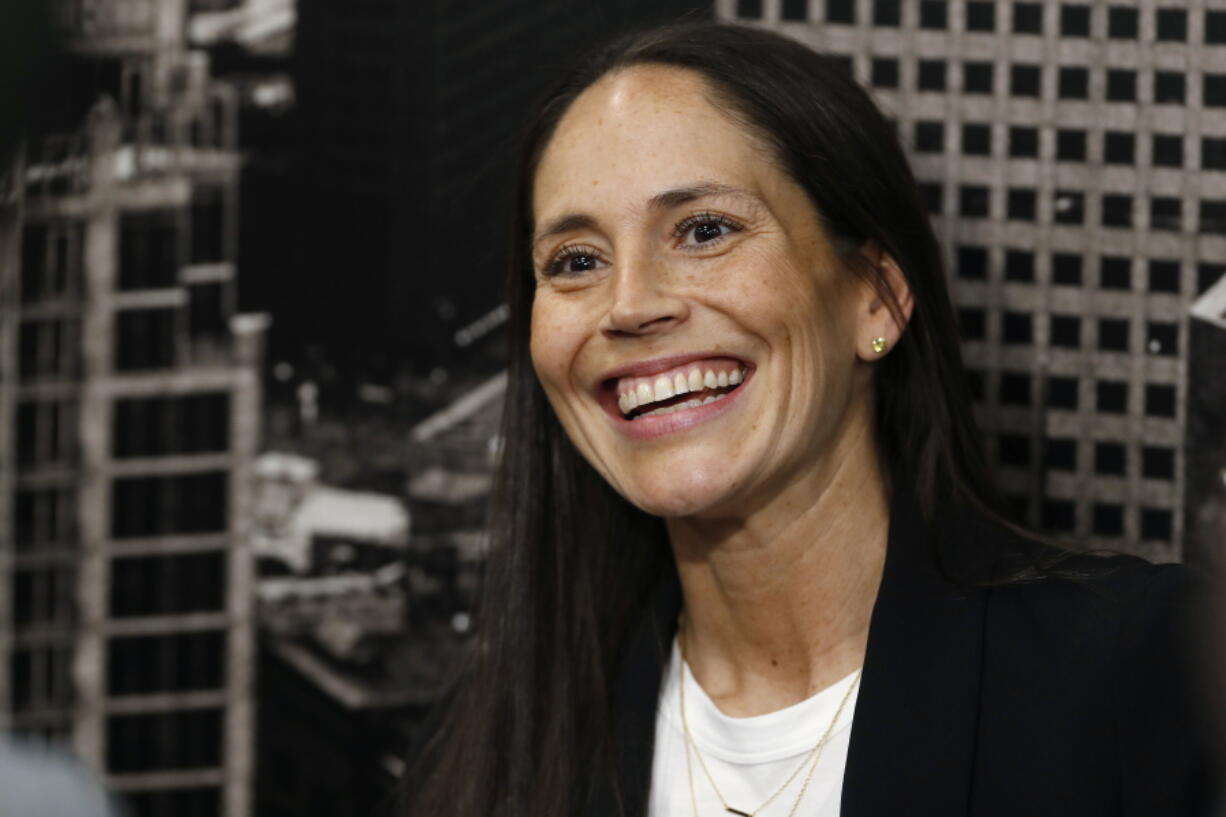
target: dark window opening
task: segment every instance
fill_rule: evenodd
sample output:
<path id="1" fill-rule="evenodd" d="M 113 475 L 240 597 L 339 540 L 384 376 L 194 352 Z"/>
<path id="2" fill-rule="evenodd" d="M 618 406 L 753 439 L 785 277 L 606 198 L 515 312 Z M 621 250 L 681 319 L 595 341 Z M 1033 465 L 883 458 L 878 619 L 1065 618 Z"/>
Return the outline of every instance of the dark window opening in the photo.
<path id="1" fill-rule="evenodd" d="M 1034 221 L 1036 210 L 1036 193 L 1033 189 L 1011 188 L 1007 192 L 1007 217 L 1011 220 Z"/>
<path id="2" fill-rule="evenodd" d="M 1073 5 L 1063 4 L 1060 9 L 1060 32 L 1063 37 L 1090 37 L 1090 7 L 1086 5 Z"/>
<path id="3" fill-rule="evenodd" d="M 217 186 L 199 186 L 193 189 L 191 207 L 191 246 L 190 259 L 193 264 L 216 263 L 227 260 L 225 189 Z"/>
<path id="4" fill-rule="evenodd" d="M 946 71 L 947 65 L 944 60 L 921 59 L 918 63 L 918 89 L 924 91 L 944 91 L 946 87 Z"/>
<path id="5" fill-rule="evenodd" d="M 1147 384 L 1145 388 L 1145 415 L 1153 417 L 1174 418 L 1176 414 L 1176 391 L 1174 385 Z"/>
<path id="6" fill-rule="evenodd" d="M 1073 472 L 1077 467 L 1077 441 L 1073 439 L 1051 438 L 1046 441 L 1045 448 L 1044 465 L 1046 469 Z"/>
<path id="7" fill-rule="evenodd" d="M 1058 74 L 1058 94 L 1061 99 L 1088 99 L 1089 75 L 1087 69 L 1079 67 L 1060 67 Z"/>
<path id="8" fill-rule="evenodd" d="M 855 0 L 826 0 L 826 20 L 831 23 L 846 24 L 855 24 Z"/>
<path id="9" fill-rule="evenodd" d="M 1165 356 L 1176 356 L 1179 352 L 1179 329 L 1178 324 L 1172 322 L 1152 321 L 1147 323 L 1147 330 L 1146 349 L 1150 354 Z"/>
<path id="10" fill-rule="evenodd" d="M 1135 160 L 1135 135 L 1129 132 L 1107 131 L 1104 134 L 1104 162 L 1118 164 L 1132 164 Z"/>
<path id="11" fill-rule="evenodd" d="M 224 687 L 226 674 L 226 636 L 221 630 L 163 635 L 113 637 L 109 640 L 107 660 L 108 693 L 113 696 L 212 689 Z"/>
<path id="12" fill-rule="evenodd" d="M 1175 450 L 1168 448 L 1153 446 L 1143 446 L 1142 451 L 1142 476 L 1147 478 L 1169 480 L 1175 479 Z"/>
<path id="13" fill-rule="evenodd" d="M 924 153 L 939 152 L 944 151 L 944 123 L 939 121 L 917 121 L 915 125 L 915 151 Z"/>
<path id="14" fill-rule="evenodd" d="M 1205 74 L 1203 84 L 1203 103 L 1208 106 L 1217 107 L 1226 106 L 1226 74 Z"/>
<path id="15" fill-rule="evenodd" d="M 1041 71 L 1038 65 L 1015 65 L 1011 68 L 1010 79 L 1011 77 L 1010 92 L 1012 96 L 1023 97 L 1036 97 L 1040 95 L 1041 79 Z"/>
<path id="16" fill-rule="evenodd" d="M 737 0 L 736 12 L 736 16 L 742 19 L 760 19 L 762 16 L 762 0 Z"/>
<path id="17" fill-rule="evenodd" d="M 1052 376 L 1047 379 L 1047 407 L 1058 409 L 1076 410 L 1079 405 L 1079 386 L 1076 378 L 1059 376 Z"/>
<path id="18" fill-rule="evenodd" d="M 1035 2 L 1014 2 L 1013 7 L 1013 15 L 1012 26 L 1014 33 L 1040 34 L 1042 30 L 1042 4 Z"/>
<path id="19" fill-rule="evenodd" d="M 1127 290 L 1131 288 L 1131 258 L 1121 256 L 1103 256 L 1100 261 L 1100 287 L 1106 289 Z"/>
<path id="20" fill-rule="evenodd" d="M 991 151 L 991 129 L 989 125 L 972 123 L 962 125 L 962 153 L 969 155 L 989 155 Z"/>
<path id="21" fill-rule="evenodd" d="M 783 0 L 781 11 L 781 18 L 786 21 L 803 21 L 807 20 L 808 14 L 808 0 Z"/>
<path id="22" fill-rule="evenodd" d="M 177 285 L 179 267 L 182 260 L 177 212 L 173 210 L 124 211 L 120 216 L 118 289 L 125 290 L 166 288 Z"/>
<path id="23" fill-rule="evenodd" d="M 989 213 L 989 190 L 986 186 L 970 185 L 964 185 L 959 188 L 959 214 L 966 217 L 987 217 Z"/>
<path id="24" fill-rule="evenodd" d="M 1117 102 L 1136 102 L 1136 72 L 1132 70 L 1118 69 L 1108 69 L 1107 74 L 1107 100 Z"/>
<path id="25" fill-rule="evenodd" d="M 1118 537 L 1123 535 L 1124 529 L 1123 515 L 1125 511 L 1121 505 L 1107 503 L 1094 503 L 1092 507 L 1092 533 L 1102 536 Z"/>
<path id="26" fill-rule="evenodd" d="M 1000 387 L 1000 403 L 1008 405 L 1031 405 L 1031 378 L 1029 374 L 1016 372 L 1005 372 L 1001 374 Z"/>
<path id="27" fill-rule="evenodd" d="M 14 543 L 18 553 L 72 545 L 77 538 L 77 495 L 73 488 L 31 488 L 17 490 L 14 496 L 13 531 Z"/>
<path id="28" fill-rule="evenodd" d="M 899 60 L 891 58 L 873 58 L 871 65 L 871 84 L 876 87 L 887 88 L 898 88 L 900 84 Z"/>
<path id="29" fill-rule="evenodd" d="M 1176 167 L 1182 167 L 1184 161 L 1183 138 L 1179 135 L 1154 134 L 1152 141 L 1152 154 L 1153 164 L 1157 166 Z"/>
<path id="30" fill-rule="evenodd" d="M 1056 224 L 1082 224 L 1085 218 L 1084 193 L 1078 191 L 1058 190 L 1055 194 L 1053 206 L 1053 217 Z"/>
<path id="31" fill-rule="evenodd" d="M 1038 153 L 1038 129 L 1033 127 L 1019 126 L 1010 126 L 1009 131 L 1009 153 L 1011 157 L 1035 157 Z"/>
<path id="32" fill-rule="evenodd" d="M 1150 200 L 1150 227 L 1155 230 L 1172 231 L 1179 232 L 1182 228 L 1182 202 L 1180 198 L 1156 196 Z"/>
<path id="33" fill-rule="evenodd" d="M 1034 269 L 1034 253 L 1010 249 L 1005 252 L 1005 279 L 1009 281 L 1022 282 L 1033 282 L 1035 278 Z"/>
<path id="34" fill-rule="evenodd" d="M 1148 288 L 1150 292 L 1158 292 L 1179 293 L 1181 289 L 1181 275 L 1179 262 L 1174 260 L 1161 260 L 1155 259 L 1149 261 L 1148 269 L 1149 273 Z"/>
<path id="35" fill-rule="evenodd" d="M 995 2 L 991 0 L 968 0 L 966 7 L 966 26 L 968 31 L 991 32 L 995 30 Z"/>
<path id="36" fill-rule="evenodd" d="M 1202 233 L 1221 234 L 1226 234 L 1226 200 L 1217 200 L 1201 199 L 1200 204 L 1200 228 Z"/>
<path id="37" fill-rule="evenodd" d="M 959 277 L 978 280 L 986 279 L 988 266 L 988 253 L 986 248 L 963 245 L 957 247 L 957 272 Z"/>
<path id="38" fill-rule="evenodd" d="M 1156 11 L 1156 39 L 1160 41 L 1171 41 L 1182 42 L 1187 40 L 1187 12 L 1181 9 L 1163 8 Z"/>
<path id="39" fill-rule="evenodd" d="M 969 61 L 963 64 L 963 89 L 965 93 L 988 94 L 993 93 L 994 66 L 991 62 Z"/>
<path id="40" fill-rule="evenodd" d="M 1054 284 L 1070 286 L 1080 286 L 1082 282 L 1082 257 L 1076 254 L 1062 253 L 1055 253 L 1052 257 L 1052 279 Z"/>
<path id="41" fill-rule="evenodd" d="M 229 395 L 221 392 L 170 397 L 126 398 L 115 401 L 112 422 L 112 455 L 117 458 L 141 457 L 224 452 L 229 448 Z"/>
<path id="42" fill-rule="evenodd" d="M 901 0 L 874 0 L 873 7 L 873 23 L 878 26 L 898 27 L 901 22 Z"/>
<path id="43" fill-rule="evenodd" d="M 1108 11 L 1108 36 L 1113 39 L 1137 39 L 1139 18 L 1137 9 L 1118 6 L 1111 6 Z"/>
<path id="44" fill-rule="evenodd" d="M 1117 318 L 1099 318 L 1098 323 L 1098 348 L 1103 351 L 1129 351 L 1129 319 Z"/>
<path id="45" fill-rule="evenodd" d="M 1102 199 L 1102 225 L 1109 227 L 1132 227 L 1132 220 L 1133 200 L 1130 195 L 1118 194 L 1105 194 Z"/>
<path id="46" fill-rule="evenodd" d="M 1116 475 L 1123 476 L 1126 472 L 1126 449 L 1122 444 L 1109 442 L 1096 442 L 1094 448 L 1094 467 L 1095 473 L 1105 475 Z"/>
<path id="47" fill-rule="evenodd" d="M 1221 170 L 1226 170 L 1226 138 L 1203 137 L 1201 143 L 1201 165 L 1202 169 Z"/>
<path id="48" fill-rule="evenodd" d="M 1008 344 L 1030 344 L 1033 339 L 1033 317 L 1030 313 L 1007 311 L 1003 312 L 1003 341 Z"/>
<path id="49" fill-rule="evenodd" d="M 1087 154 L 1087 134 L 1084 130 L 1058 129 L 1056 133 L 1056 146 L 1057 160 L 1064 161 L 1084 162 Z"/>
<path id="50" fill-rule="evenodd" d="M 922 0 L 920 7 L 920 27 L 926 29 L 946 29 L 948 22 L 948 3 L 944 0 Z"/>
<path id="51" fill-rule="evenodd" d="M 1184 73 L 1166 71 L 1156 71 L 1154 75 L 1154 103 L 1159 104 L 1184 104 L 1186 96 L 1186 82 Z"/>
<path id="52" fill-rule="evenodd" d="M 110 590 L 110 613 L 116 617 L 155 616 L 224 611 L 226 599 L 226 561 L 224 552 L 199 553 L 115 558 L 112 562 Z"/>
<path id="53" fill-rule="evenodd" d="M 1170 541 L 1173 534 L 1173 513 L 1168 510 L 1142 507 L 1141 512 L 1141 539 L 1146 540 Z"/>
<path id="54" fill-rule="evenodd" d="M 212 768 L 220 767 L 223 738 L 223 710 L 210 708 L 166 713 L 112 715 L 107 718 L 107 772 L 119 774 L 181 769 Z"/>
<path id="55" fill-rule="evenodd" d="M 1103 413 L 1124 414 L 1127 410 L 1127 383 L 1119 381 L 1098 381 L 1096 385 L 1096 410 Z"/>
<path id="56" fill-rule="evenodd" d="M 1028 467 L 1031 461 L 1030 438 L 1024 435 L 1012 434 L 1000 434 L 998 438 L 998 444 L 999 458 L 1002 465 L 1021 467 Z"/>
<path id="57" fill-rule="evenodd" d="M 171 308 L 121 309 L 116 314 L 116 329 L 115 368 L 120 371 L 132 371 L 174 367 L 175 360 L 175 310 Z"/>
<path id="58" fill-rule="evenodd" d="M 227 472 L 203 472 L 194 474 L 150 477 L 124 477 L 115 479 L 112 485 L 111 506 L 111 530 L 113 538 L 123 538 L 224 532 L 227 526 Z"/>
<path id="59" fill-rule="evenodd" d="M 1051 319 L 1050 332 L 1052 346 L 1075 348 L 1081 347 L 1081 318 L 1073 315 L 1053 315 Z"/>

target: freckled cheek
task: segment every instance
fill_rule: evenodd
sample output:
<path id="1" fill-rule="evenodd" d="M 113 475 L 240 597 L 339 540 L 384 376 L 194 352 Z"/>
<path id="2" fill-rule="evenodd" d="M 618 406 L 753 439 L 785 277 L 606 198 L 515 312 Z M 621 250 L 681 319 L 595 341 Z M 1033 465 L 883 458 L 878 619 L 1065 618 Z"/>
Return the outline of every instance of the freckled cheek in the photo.
<path id="1" fill-rule="evenodd" d="M 555 391 L 563 388 L 567 382 L 570 374 L 576 364 L 584 333 L 582 326 L 569 316 L 567 310 L 546 304 L 534 305 L 531 324 L 530 351 L 533 365 L 538 377 L 548 390 Z"/>

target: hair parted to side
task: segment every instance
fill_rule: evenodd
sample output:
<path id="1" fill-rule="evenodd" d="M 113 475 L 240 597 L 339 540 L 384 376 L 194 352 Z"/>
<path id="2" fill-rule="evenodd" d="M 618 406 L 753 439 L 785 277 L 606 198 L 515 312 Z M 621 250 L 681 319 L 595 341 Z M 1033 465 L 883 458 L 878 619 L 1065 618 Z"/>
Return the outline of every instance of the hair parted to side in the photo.
<path id="1" fill-rule="evenodd" d="M 574 814 L 594 780 L 608 778 L 609 682 L 628 631 L 670 558 L 663 525 L 617 496 L 578 454 L 559 425 L 534 374 L 529 351 L 530 316 L 535 287 L 530 250 L 533 177 L 559 121 L 582 92 L 610 72 L 645 64 L 672 66 L 701 74 L 715 103 L 770 148 L 783 169 L 807 192 L 849 270 L 868 279 L 898 317 L 900 308 L 881 271 L 861 250 L 872 245 L 895 261 L 911 288 L 915 309 L 895 349 L 875 364 L 876 434 L 884 473 L 910 482 L 928 518 L 952 499 L 992 511 L 997 508 L 963 378 L 958 338 L 938 244 L 896 133 L 865 92 L 833 61 L 786 37 L 760 29 L 713 23 L 683 23 L 622 37 L 594 55 L 553 90 L 529 126 L 521 155 L 508 282 L 510 369 L 502 429 L 504 442 L 490 518 L 491 548 L 474 643 L 442 719 L 404 788 L 415 813 L 472 817 Z"/>

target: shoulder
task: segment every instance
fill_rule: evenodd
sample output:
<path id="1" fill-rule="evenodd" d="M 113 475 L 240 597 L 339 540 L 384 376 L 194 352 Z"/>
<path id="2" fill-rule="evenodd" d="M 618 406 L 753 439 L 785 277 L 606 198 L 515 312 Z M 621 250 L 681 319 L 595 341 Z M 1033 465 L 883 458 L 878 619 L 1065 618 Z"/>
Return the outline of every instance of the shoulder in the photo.
<path id="1" fill-rule="evenodd" d="M 989 724 L 1009 722 L 1020 733 L 1039 723 L 1050 738 L 1057 736 L 1068 745 L 1066 760 L 1087 775 L 1096 764 L 1104 764 L 1097 772 L 1117 779 L 1126 814 L 1204 814 L 1214 793 L 1214 736 L 1208 727 L 1213 703 L 1204 646 L 1208 644 L 1208 581 L 1196 571 L 1179 564 L 1153 564 L 1134 557 L 1077 555 L 1064 558 L 1040 576 L 989 588 L 985 634 L 984 703 L 997 710 L 983 716 Z M 1032 747 L 1037 752 L 1046 741 L 1038 738 Z"/>
<path id="2" fill-rule="evenodd" d="M 3 794 L 0 814 L 27 817 L 112 817 L 116 814 L 108 797 L 96 780 L 74 759 L 69 756 L 0 736 L 0 790 Z"/>

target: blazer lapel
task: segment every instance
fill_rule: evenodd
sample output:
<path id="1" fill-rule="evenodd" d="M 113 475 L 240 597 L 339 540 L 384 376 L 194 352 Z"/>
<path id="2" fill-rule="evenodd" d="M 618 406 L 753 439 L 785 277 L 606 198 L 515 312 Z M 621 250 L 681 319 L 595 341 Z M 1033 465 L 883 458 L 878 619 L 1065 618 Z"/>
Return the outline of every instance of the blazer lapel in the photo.
<path id="1" fill-rule="evenodd" d="M 896 484 L 885 567 L 871 619 L 865 664 L 851 734 L 841 810 L 842 817 L 888 817 L 897 813 L 913 817 L 958 817 L 967 813 L 974 758 L 987 590 L 980 588 L 961 589 L 946 576 L 984 576 L 993 559 L 988 528 L 970 517 L 957 517 L 941 526 L 940 560 L 909 488 Z M 650 788 L 657 701 L 682 599 L 675 570 L 670 567 L 659 583 L 642 620 L 630 640 L 613 688 L 613 777 L 595 781 L 584 817 L 645 817 Z"/>
<path id="2" fill-rule="evenodd" d="M 870 622 L 867 651 L 850 739 L 841 810 L 842 817 L 885 817 L 889 815 L 956 817 L 967 814 L 975 754 L 987 589 L 959 587 L 946 576 L 985 576 L 995 556 L 986 525 L 970 516 L 949 518 L 930 539 L 909 488 L 898 486 L 892 507 L 889 541 L 883 578 Z"/>

